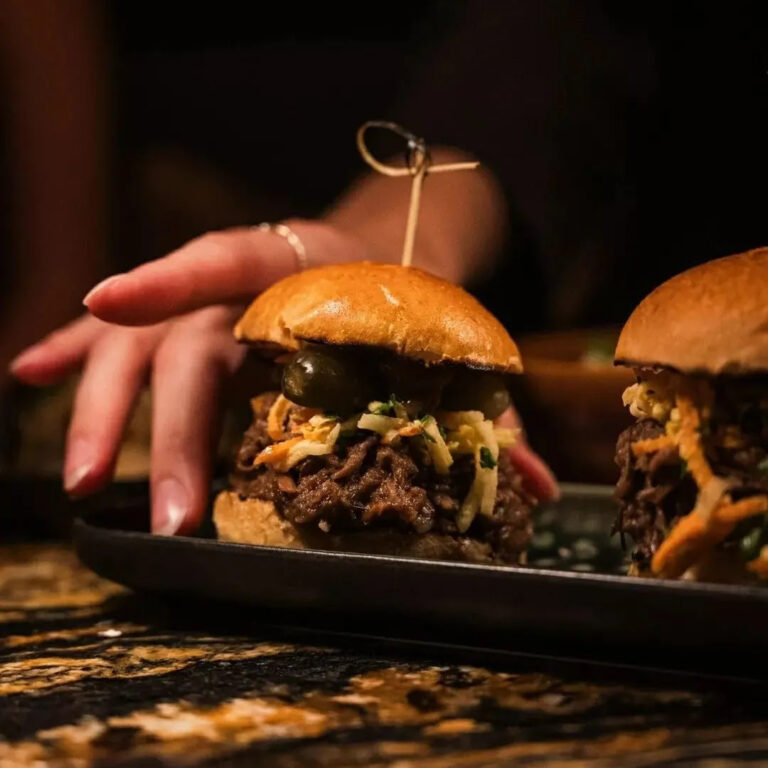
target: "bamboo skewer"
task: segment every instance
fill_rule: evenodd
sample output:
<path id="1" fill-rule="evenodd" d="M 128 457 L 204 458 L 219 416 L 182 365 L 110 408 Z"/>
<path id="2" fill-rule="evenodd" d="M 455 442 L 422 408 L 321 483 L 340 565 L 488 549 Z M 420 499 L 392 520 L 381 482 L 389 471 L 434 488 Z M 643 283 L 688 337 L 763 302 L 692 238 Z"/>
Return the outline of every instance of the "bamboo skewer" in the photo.
<path id="1" fill-rule="evenodd" d="M 423 184 L 426 174 L 476 169 L 480 162 L 472 161 L 432 165 L 426 142 L 395 123 L 384 121 L 368 121 L 357 130 L 357 146 L 363 159 L 375 170 L 390 177 L 413 176 L 401 261 L 402 266 L 411 267 Z M 371 128 L 377 128 L 389 130 L 406 139 L 407 143 L 407 164 L 401 167 L 391 166 L 381 162 L 372 155 L 365 143 L 365 132 Z"/>

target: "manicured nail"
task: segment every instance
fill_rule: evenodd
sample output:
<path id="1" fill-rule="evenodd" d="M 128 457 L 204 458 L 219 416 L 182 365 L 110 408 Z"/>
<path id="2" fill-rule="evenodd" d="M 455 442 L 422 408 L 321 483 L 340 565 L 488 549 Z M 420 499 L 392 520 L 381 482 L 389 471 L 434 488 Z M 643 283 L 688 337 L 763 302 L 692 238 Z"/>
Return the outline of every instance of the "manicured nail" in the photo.
<path id="1" fill-rule="evenodd" d="M 189 507 L 188 495 L 183 485 L 175 478 L 167 478 L 160 482 L 155 492 L 154 497 L 152 523 L 152 529 L 155 534 L 171 536 L 178 532 L 187 514 Z"/>
<path id="2" fill-rule="evenodd" d="M 82 482 L 92 471 L 95 464 L 95 458 L 92 445 L 86 440 L 80 439 L 73 442 L 69 447 L 67 451 L 66 462 L 66 470 L 64 480 L 64 488 L 66 492 L 72 494 L 77 492 Z"/>
<path id="3" fill-rule="evenodd" d="M 83 304 L 87 307 L 92 297 L 109 285 L 114 283 L 122 277 L 123 273 L 119 274 L 113 275 L 101 281 L 87 293 L 83 300 Z"/>

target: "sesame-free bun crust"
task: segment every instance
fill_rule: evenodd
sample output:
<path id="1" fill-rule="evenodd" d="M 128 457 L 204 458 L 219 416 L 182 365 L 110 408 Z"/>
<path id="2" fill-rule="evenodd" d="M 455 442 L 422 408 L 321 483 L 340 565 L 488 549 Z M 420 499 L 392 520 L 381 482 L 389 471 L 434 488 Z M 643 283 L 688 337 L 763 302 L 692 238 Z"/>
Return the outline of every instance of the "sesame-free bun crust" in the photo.
<path id="1" fill-rule="evenodd" d="M 304 341 L 344 345 L 363 345 L 384 348 L 404 357 L 430 364 L 450 362 L 506 373 L 520 373 L 522 369 L 518 348 L 499 321 L 474 298 L 460 287 L 416 268 L 366 262 L 358 262 L 310 269 L 285 278 L 264 291 L 250 306 L 235 327 L 235 337 L 258 347 L 294 350 Z"/>
<path id="2" fill-rule="evenodd" d="M 272 502 L 251 498 L 243 499 L 235 492 L 223 491 L 215 499 L 213 517 L 219 540 L 255 545 L 283 547 L 295 549 L 312 549 L 393 555 L 409 557 L 479 563 L 494 562 L 489 544 L 464 537 L 458 538 L 434 533 L 418 534 L 383 528 L 367 531 L 338 534 L 327 534 L 314 527 L 305 526 L 300 529 L 281 517 Z M 520 563 L 525 561 L 524 552 L 520 557 Z"/>
<path id="3" fill-rule="evenodd" d="M 725 374 L 743 375 L 768 371 L 768 248 L 761 248 L 700 264 L 672 278 L 657 288 L 638 305 L 624 326 L 617 345 L 615 359 L 617 364 L 645 367 L 661 366 L 675 369 L 684 373 Z"/>
<path id="4" fill-rule="evenodd" d="M 279 516 L 273 502 L 257 499 L 242 500 L 236 492 L 224 491 L 218 494 L 214 502 L 213 517 L 219 539 L 226 541 L 292 548 L 304 548 L 297 528 Z"/>

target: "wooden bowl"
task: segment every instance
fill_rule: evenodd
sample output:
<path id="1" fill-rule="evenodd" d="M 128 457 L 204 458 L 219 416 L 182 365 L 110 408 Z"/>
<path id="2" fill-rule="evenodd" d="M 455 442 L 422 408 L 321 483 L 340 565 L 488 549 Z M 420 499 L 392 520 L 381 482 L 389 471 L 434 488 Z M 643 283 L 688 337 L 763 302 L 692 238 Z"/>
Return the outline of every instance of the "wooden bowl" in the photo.
<path id="1" fill-rule="evenodd" d="M 612 361 L 618 330 L 599 328 L 551 333 L 525 337 L 519 340 L 525 373 L 513 383 L 513 394 L 525 424 L 530 442 L 550 464 L 559 479 L 567 481 L 615 483 L 617 475 L 614 458 L 616 440 L 620 432 L 631 423 L 631 417 L 622 403 L 621 395 L 625 388 L 634 382 L 632 370 L 614 366 Z"/>

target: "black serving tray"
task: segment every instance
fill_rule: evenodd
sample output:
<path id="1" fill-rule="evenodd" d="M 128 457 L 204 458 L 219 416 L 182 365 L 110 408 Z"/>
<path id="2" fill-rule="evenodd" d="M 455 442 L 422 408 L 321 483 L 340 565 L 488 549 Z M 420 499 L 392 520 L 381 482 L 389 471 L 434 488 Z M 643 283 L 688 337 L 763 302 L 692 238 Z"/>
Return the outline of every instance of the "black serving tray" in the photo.
<path id="1" fill-rule="evenodd" d="M 617 540 L 608 535 L 615 512 L 611 488 L 566 484 L 562 500 L 536 511 L 536 532 L 527 567 L 486 566 L 338 552 L 295 550 L 224 543 L 205 537 L 160 537 L 147 534 L 148 508 L 143 493 L 93 510 L 75 524 L 75 543 L 81 560 L 101 575 L 132 588 L 172 596 L 177 601 L 216 601 L 229 605 L 233 614 L 249 616 L 261 623 L 501 652 L 526 653 L 668 669 L 683 669 L 762 680 L 768 678 L 764 649 L 768 643 L 768 589 L 758 586 L 738 586 L 643 579 L 626 576 L 626 560 Z"/>

